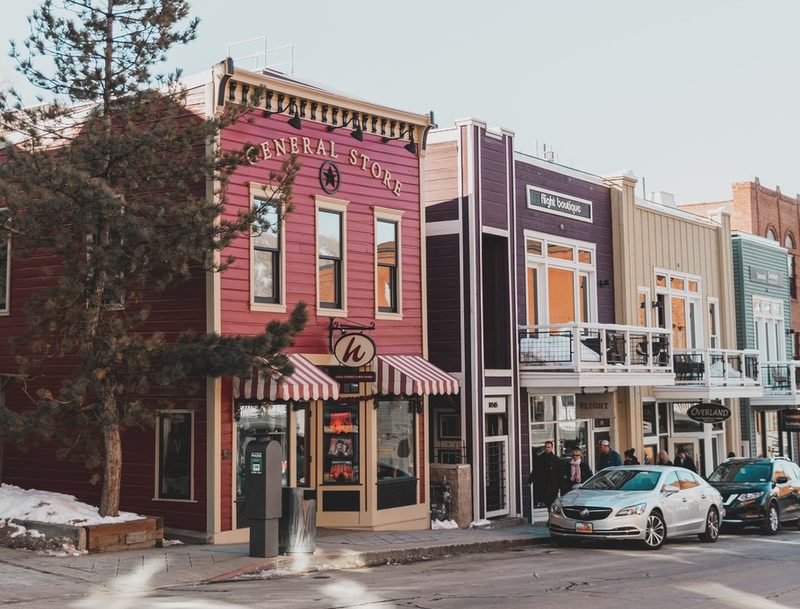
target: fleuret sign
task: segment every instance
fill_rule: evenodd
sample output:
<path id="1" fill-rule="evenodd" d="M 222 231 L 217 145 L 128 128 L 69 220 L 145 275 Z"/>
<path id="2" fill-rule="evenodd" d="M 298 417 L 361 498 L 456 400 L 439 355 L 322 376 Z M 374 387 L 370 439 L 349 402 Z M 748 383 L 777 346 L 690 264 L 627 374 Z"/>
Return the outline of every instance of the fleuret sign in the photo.
<path id="1" fill-rule="evenodd" d="M 527 199 L 529 208 L 589 223 L 593 223 L 592 205 L 592 201 L 569 196 L 556 192 L 534 187 L 529 185 L 527 188 Z"/>
<path id="2" fill-rule="evenodd" d="M 700 423 L 718 423 L 727 420 L 731 415 L 731 410 L 726 406 L 719 404 L 697 404 L 688 408 L 686 413 L 689 418 Z"/>

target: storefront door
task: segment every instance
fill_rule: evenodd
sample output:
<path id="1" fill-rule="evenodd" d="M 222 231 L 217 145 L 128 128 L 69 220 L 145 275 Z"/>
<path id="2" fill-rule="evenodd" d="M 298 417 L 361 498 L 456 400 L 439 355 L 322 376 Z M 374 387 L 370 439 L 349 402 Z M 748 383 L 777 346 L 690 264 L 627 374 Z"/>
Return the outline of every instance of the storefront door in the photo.
<path id="1" fill-rule="evenodd" d="M 695 463 L 698 472 L 702 471 L 702 460 L 705 456 L 701 454 L 700 447 L 700 438 L 676 437 L 670 437 L 668 442 L 669 448 L 670 460 L 674 462 L 677 457 L 678 450 L 683 449 L 686 453 Z"/>
<path id="2" fill-rule="evenodd" d="M 485 413 L 484 460 L 485 471 L 484 475 L 486 510 L 486 517 L 493 517 L 509 514 L 509 474 L 507 413 L 505 412 L 506 398 L 493 398 L 486 398 L 484 405 L 484 409 L 492 408 L 501 412 L 490 411 Z"/>

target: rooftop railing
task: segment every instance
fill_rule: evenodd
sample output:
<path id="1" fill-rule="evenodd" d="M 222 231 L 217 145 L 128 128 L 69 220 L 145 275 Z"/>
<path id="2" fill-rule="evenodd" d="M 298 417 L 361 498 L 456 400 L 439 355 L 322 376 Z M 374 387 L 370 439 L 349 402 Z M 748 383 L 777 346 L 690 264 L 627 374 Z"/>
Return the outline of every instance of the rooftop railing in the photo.
<path id="1" fill-rule="evenodd" d="M 800 361 L 791 361 L 766 362 L 761 366 L 762 382 L 764 389 L 764 395 L 782 395 L 793 396 L 797 395 L 798 387 L 800 384 Z"/>
<path id="2" fill-rule="evenodd" d="M 732 387 L 757 386 L 761 384 L 759 372 L 759 354 L 757 350 L 689 349 L 691 350 L 675 350 L 673 354 L 675 381 L 675 386 L 715 386 Z"/>

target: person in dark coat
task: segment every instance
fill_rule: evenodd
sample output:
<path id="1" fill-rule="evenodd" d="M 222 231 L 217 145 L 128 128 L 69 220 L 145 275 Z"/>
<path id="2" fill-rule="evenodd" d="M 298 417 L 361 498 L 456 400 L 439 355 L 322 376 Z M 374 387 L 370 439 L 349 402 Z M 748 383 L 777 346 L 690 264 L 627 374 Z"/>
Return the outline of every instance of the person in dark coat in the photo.
<path id="1" fill-rule="evenodd" d="M 553 441 L 546 441 L 542 452 L 534 457 L 533 469 L 530 473 L 528 482 L 533 484 L 533 493 L 535 504 L 542 503 L 549 509 L 558 494 L 562 474 L 560 461 L 553 451 Z"/>
<path id="2" fill-rule="evenodd" d="M 674 464 L 676 466 L 685 468 L 695 472 L 697 471 L 696 466 L 692 458 L 688 455 L 684 449 L 679 449 Z"/>
<path id="3" fill-rule="evenodd" d="M 580 449 L 574 448 L 572 452 L 572 458 L 567 464 L 564 474 L 562 489 L 562 495 L 587 480 L 592 476 L 592 472 L 588 464 L 581 453 Z"/>
<path id="4" fill-rule="evenodd" d="M 639 465 L 640 463 L 638 459 L 635 455 L 635 448 L 628 448 L 624 453 L 624 458 L 623 465 Z"/>
<path id="5" fill-rule="evenodd" d="M 667 451 L 662 450 L 658 453 L 655 465 L 661 465 L 670 466 L 674 464 L 670 461 Z"/>

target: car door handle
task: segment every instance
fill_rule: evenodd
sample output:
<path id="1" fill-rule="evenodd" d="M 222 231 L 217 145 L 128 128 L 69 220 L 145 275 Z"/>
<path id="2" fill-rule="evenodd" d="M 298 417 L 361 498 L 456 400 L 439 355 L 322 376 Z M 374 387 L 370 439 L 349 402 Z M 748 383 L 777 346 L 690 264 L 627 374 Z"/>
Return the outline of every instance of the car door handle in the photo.
<path id="1" fill-rule="evenodd" d="M 687 498 L 683 498 L 682 501 L 682 502 L 686 503 L 687 502 Z"/>

